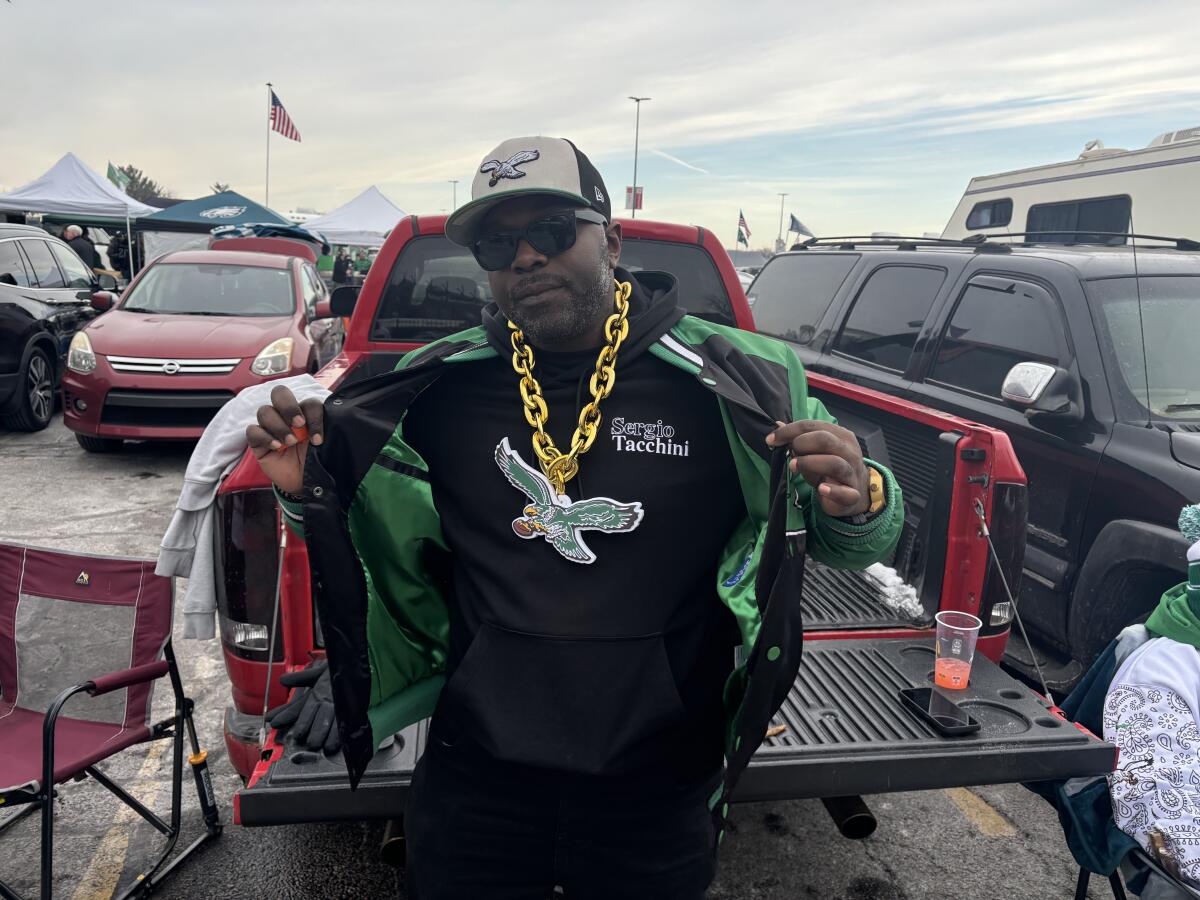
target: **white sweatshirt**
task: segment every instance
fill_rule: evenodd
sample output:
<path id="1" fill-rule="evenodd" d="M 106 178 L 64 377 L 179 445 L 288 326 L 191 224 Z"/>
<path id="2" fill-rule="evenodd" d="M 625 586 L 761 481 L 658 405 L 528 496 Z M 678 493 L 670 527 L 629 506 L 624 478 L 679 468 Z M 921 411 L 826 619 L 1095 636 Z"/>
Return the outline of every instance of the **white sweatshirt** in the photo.
<path id="1" fill-rule="evenodd" d="M 212 639 L 215 635 L 214 614 L 216 603 L 213 533 L 216 494 L 220 483 L 242 457 L 247 446 L 245 429 L 256 422 L 258 407 L 270 404 L 270 394 L 278 386 L 288 387 L 300 402 L 315 397 L 323 400 L 330 392 L 308 374 L 265 382 L 245 389 L 221 408 L 205 430 L 189 460 L 176 510 L 162 540 L 155 572 L 160 575 L 188 577 L 188 586 L 183 605 L 185 638 Z"/>
<path id="2" fill-rule="evenodd" d="M 1187 883 L 1200 886 L 1200 729 L 1197 717 L 1200 713 L 1200 654 L 1195 647 L 1159 636 L 1138 647 L 1121 663 L 1110 686 L 1104 709 L 1104 738 L 1120 747 L 1118 769 L 1109 778 L 1115 822 L 1153 856 L 1157 855 L 1151 844 L 1151 834 L 1157 832 L 1167 853 L 1177 861 L 1180 874 Z"/>

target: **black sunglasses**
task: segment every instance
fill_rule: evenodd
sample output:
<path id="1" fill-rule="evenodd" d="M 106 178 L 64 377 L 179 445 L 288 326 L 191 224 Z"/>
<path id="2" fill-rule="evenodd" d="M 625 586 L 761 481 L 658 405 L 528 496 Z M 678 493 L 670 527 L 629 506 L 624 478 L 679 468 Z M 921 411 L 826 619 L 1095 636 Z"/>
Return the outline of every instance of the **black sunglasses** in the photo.
<path id="1" fill-rule="evenodd" d="M 548 214 L 518 230 L 493 232 L 482 236 L 472 242 L 471 250 L 479 265 L 486 271 L 499 271 L 511 265 L 515 259 L 520 241 L 524 239 L 538 252 L 550 257 L 563 253 L 575 244 L 577 235 L 577 221 L 602 225 L 608 224 L 606 218 L 598 212 L 585 209 Z"/>

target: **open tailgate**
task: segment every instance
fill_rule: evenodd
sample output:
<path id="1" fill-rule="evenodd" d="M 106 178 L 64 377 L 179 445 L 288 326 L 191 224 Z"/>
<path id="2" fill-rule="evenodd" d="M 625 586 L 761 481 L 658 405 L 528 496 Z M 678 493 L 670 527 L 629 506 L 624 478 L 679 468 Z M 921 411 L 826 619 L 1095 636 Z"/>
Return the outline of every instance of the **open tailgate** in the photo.
<path id="1" fill-rule="evenodd" d="M 982 726 L 978 734 L 944 738 L 905 710 L 898 697 L 899 689 L 930 684 L 934 660 L 932 638 L 807 640 L 798 682 L 774 722 L 787 730 L 763 744 L 739 784 L 735 799 L 745 801 L 811 798 L 1056 779 L 1110 773 L 1116 765 L 1116 748 L 1063 719 L 1047 702 L 980 655 L 974 662 L 970 687 L 961 693 L 961 701 Z M 350 792 L 342 761 L 272 742 L 270 757 L 258 765 L 250 784 L 235 796 L 235 817 L 242 825 L 255 826 L 344 819 L 393 818 L 402 813 L 413 768 L 425 744 L 425 721 L 406 729 L 391 746 L 376 755 L 356 792 Z"/>

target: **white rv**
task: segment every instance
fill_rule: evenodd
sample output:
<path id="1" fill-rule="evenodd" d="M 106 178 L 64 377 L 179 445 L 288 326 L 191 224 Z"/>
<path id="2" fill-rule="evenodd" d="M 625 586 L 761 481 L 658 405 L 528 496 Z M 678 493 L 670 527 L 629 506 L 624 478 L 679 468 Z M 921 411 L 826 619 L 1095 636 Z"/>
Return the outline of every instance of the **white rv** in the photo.
<path id="1" fill-rule="evenodd" d="M 1163 133 L 1142 150 L 1106 149 L 1099 140 L 1090 141 L 1076 160 L 973 178 L 943 232 L 943 238 L 964 238 L 973 234 L 1034 233 L 1023 240 L 1059 243 L 1124 243 L 1123 239 L 1102 238 L 1103 233 L 1133 233 L 1200 239 L 1200 127 Z"/>

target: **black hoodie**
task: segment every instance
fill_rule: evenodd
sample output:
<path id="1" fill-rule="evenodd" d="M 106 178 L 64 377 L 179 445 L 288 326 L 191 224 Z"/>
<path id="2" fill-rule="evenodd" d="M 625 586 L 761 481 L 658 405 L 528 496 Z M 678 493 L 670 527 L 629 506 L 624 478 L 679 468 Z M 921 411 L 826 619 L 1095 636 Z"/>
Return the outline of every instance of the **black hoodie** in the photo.
<path id="1" fill-rule="evenodd" d="M 723 717 L 722 690 L 740 637 L 732 615 L 717 597 L 716 563 L 726 542 L 746 512 L 716 399 L 690 375 L 643 351 L 680 319 L 672 275 L 617 271 L 617 278 L 632 281 L 630 332 L 617 358 L 615 390 L 600 406 L 604 421 L 567 491 L 572 501 L 596 497 L 641 504 L 642 518 L 631 531 L 581 533 L 595 559 L 589 565 L 570 560 L 539 534 L 521 535 L 514 527 L 528 501 L 497 466 L 496 449 L 504 438 L 526 464 L 537 468 L 517 386 L 507 322 L 494 305 L 484 311 L 484 328 L 501 357 L 464 367 L 451 367 L 411 405 L 403 425 L 405 438 L 428 463 L 434 499 L 448 546 L 450 637 L 447 682 L 435 713 L 434 729 L 500 761 L 587 774 L 666 773 L 689 780 L 721 767 Z M 599 349 L 557 355 L 535 349 L 535 372 L 549 409 L 547 429 L 560 449 L 568 449 Z"/>

